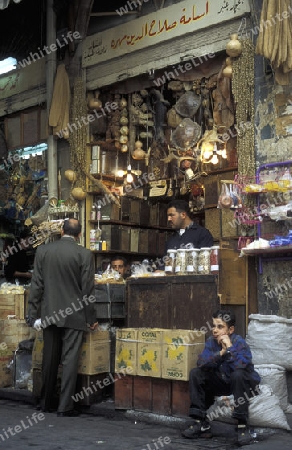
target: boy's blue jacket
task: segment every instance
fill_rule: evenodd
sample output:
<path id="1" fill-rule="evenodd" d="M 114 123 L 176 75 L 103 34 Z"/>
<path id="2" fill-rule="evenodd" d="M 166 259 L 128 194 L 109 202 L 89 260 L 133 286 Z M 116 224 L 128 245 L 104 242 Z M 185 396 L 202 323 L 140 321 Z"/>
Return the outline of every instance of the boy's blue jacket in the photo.
<path id="1" fill-rule="evenodd" d="M 222 356 L 220 355 L 221 345 L 219 345 L 216 339 L 212 336 L 207 339 L 204 349 L 198 358 L 197 366 L 205 370 L 214 370 L 219 372 L 223 381 L 229 382 L 231 373 L 237 369 L 246 369 L 251 374 L 252 378 L 255 382 L 260 383 L 260 375 L 254 370 L 254 366 L 252 362 L 252 356 L 250 348 L 244 339 L 239 335 L 233 333 L 229 336 L 233 346 L 228 348 L 228 353 Z"/>

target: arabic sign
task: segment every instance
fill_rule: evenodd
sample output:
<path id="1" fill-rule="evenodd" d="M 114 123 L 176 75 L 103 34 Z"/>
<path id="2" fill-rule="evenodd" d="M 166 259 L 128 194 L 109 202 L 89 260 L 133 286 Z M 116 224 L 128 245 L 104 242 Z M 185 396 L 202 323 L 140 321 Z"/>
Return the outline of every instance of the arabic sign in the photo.
<path id="1" fill-rule="evenodd" d="M 82 66 L 86 67 L 121 56 L 134 51 L 139 50 L 188 33 L 193 33 L 199 30 L 243 15 L 249 11 L 249 3 L 245 0 L 218 0 L 214 1 L 198 0 L 185 0 L 176 4 L 131 21 L 109 29 L 103 32 L 87 37 L 83 43 L 83 49 Z"/>
<path id="2" fill-rule="evenodd" d="M 46 79 L 45 64 L 45 58 L 43 58 L 26 67 L 22 69 L 11 71 L 10 73 L 4 74 L 0 77 L 0 100 L 8 98 L 14 95 L 16 95 L 34 88 L 45 84 Z"/>

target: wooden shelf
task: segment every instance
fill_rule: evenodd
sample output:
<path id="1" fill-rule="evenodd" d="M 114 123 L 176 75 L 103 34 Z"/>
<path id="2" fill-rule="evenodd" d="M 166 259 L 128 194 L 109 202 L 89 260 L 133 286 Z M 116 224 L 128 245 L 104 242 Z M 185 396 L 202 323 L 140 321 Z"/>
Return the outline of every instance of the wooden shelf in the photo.
<path id="1" fill-rule="evenodd" d="M 117 255 L 117 254 L 122 255 L 144 256 L 154 256 L 159 258 L 160 257 L 165 256 L 161 254 L 154 254 L 147 252 L 140 252 L 113 250 L 106 250 L 102 251 L 96 250 L 91 250 L 91 252 L 97 255 L 104 255 L 108 254 Z"/>
<path id="2" fill-rule="evenodd" d="M 135 228 L 137 227 L 140 228 L 151 229 L 167 231 L 173 230 L 169 227 L 164 227 L 152 225 L 142 225 L 135 223 L 123 221 L 115 220 L 100 220 L 99 223 L 100 226 L 109 224 L 127 226 Z M 98 220 L 90 220 L 88 221 L 92 224 L 98 224 Z"/>

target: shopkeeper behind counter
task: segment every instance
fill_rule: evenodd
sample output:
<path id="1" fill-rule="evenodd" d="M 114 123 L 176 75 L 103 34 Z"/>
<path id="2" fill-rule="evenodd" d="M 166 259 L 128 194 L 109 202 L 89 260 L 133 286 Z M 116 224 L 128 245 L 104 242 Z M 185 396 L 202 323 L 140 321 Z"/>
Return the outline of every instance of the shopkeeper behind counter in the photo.
<path id="1" fill-rule="evenodd" d="M 28 257 L 27 252 L 31 246 L 29 242 L 30 235 L 28 231 L 25 230 L 20 233 L 19 241 L 15 242 L 10 246 L 8 248 L 9 257 L 8 257 L 6 266 L 4 268 L 4 272 L 7 282 L 15 284 L 17 280 L 20 285 L 29 284 L 31 280 L 32 274 L 29 270 L 30 270 L 30 262 Z"/>
<path id="2" fill-rule="evenodd" d="M 209 230 L 193 222 L 190 216 L 190 211 L 188 203 L 183 200 L 172 200 L 167 207 L 167 215 L 168 225 L 175 230 L 175 231 L 166 244 L 166 248 L 165 255 L 168 249 L 174 249 L 185 248 L 187 244 L 191 244 L 193 248 L 209 247 L 213 246 L 213 238 Z"/>

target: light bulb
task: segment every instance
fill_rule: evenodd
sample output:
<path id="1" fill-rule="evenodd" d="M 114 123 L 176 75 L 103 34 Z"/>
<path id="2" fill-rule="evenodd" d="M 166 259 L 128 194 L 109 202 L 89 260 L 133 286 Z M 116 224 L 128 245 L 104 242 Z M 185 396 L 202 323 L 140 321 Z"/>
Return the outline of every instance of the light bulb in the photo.
<path id="1" fill-rule="evenodd" d="M 203 159 L 207 160 L 211 157 L 213 152 L 214 146 L 211 142 L 207 141 L 206 141 L 202 143 L 202 151 Z"/>
<path id="2" fill-rule="evenodd" d="M 227 155 L 226 148 L 224 148 L 222 152 L 222 157 L 223 159 L 227 159 Z"/>
<path id="3" fill-rule="evenodd" d="M 132 183 L 133 181 L 133 177 L 131 173 L 127 173 L 126 179 L 127 183 Z"/>
<path id="4" fill-rule="evenodd" d="M 122 178 L 124 176 L 125 172 L 126 171 L 120 170 L 119 169 L 116 173 L 116 176 Z"/>
<path id="5" fill-rule="evenodd" d="M 213 156 L 210 162 L 215 165 L 219 162 L 218 158 L 217 153 L 213 153 Z"/>
<path id="6" fill-rule="evenodd" d="M 132 183 L 133 181 L 133 175 L 131 173 L 131 167 L 130 163 L 127 167 L 127 172 L 126 179 L 127 183 Z"/>

